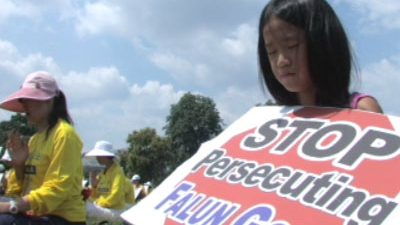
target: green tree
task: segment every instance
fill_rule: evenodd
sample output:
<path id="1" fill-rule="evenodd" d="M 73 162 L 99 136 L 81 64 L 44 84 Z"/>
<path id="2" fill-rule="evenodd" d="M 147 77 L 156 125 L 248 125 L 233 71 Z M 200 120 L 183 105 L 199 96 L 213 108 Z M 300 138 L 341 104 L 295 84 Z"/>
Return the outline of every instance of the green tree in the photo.
<path id="1" fill-rule="evenodd" d="M 276 102 L 275 103 L 272 99 L 268 99 L 267 102 L 263 103 L 257 103 L 256 106 L 276 106 L 277 105 Z"/>
<path id="2" fill-rule="evenodd" d="M 151 128 L 146 128 L 139 131 L 135 131 L 128 136 L 127 143 L 129 144 L 128 151 L 120 151 L 121 165 L 125 170 L 126 173 L 129 177 L 136 173 L 141 175 L 143 181 L 151 181 L 155 184 L 158 184 L 170 174 L 171 168 L 169 167 L 172 156 L 170 149 L 170 142 L 168 138 L 163 138 L 157 135 L 156 130 Z"/>
<path id="3" fill-rule="evenodd" d="M 202 143 L 212 138 L 221 132 L 223 123 L 216 108 L 216 106 L 212 99 L 199 95 L 195 95 L 190 93 L 186 93 L 177 104 L 172 105 L 170 109 L 170 113 L 167 117 L 167 123 L 164 128 L 167 136 L 172 140 L 172 152 L 174 155 L 174 161 L 172 165 L 174 169 L 184 161 L 193 155 L 198 149 Z"/>
<path id="4" fill-rule="evenodd" d="M 4 121 L 0 122 L 0 145 L 4 151 L 0 152 L 1 156 L 3 155 L 6 144 L 7 138 L 10 131 L 14 130 L 18 131 L 21 135 L 29 137 L 33 134 L 35 133 L 35 129 L 31 126 L 29 126 L 26 117 L 21 114 L 17 113 L 17 114 L 12 115 L 9 121 Z"/>

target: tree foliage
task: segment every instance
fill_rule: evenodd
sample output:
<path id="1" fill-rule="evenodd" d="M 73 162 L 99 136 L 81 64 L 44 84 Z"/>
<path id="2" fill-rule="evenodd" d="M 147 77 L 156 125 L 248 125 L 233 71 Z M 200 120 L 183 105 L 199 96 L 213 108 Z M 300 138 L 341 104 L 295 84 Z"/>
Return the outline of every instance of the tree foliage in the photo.
<path id="1" fill-rule="evenodd" d="M 139 131 L 133 131 L 133 133 L 128 136 L 127 143 L 129 144 L 128 151 L 120 152 L 121 161 L 121 165 L 126 171 L 126 175 L 131 176 L 136 173 L 141 175 L 143 181 L 151 181 L 155 184 L 159 184 L 171 171 L 169 166 L 172 157 L 170 149 L 170 142 L 168 138 L 163 138 L 157 135 L 155 129 L 150 128 L 146 128 Z"/>
<path id="2" fill-rule="evenodd" d="M 196 152 L 202 143 L 211 139 L 222 131 L 222 120 L 220 117 L 215 104 L 212 99 L 203 96 L 187 93 L 182 97 L 178 103 L 171 106 L 170 113 L 167 117 L 165 127 L 165 137 L 160 137 L 157 133 L 155 129 L 147 128 L 137 131 L 133 131 L 127 138 L 128 147 L 127 151 L 121 151 L 119 155 L 121 159 L 120 163 L 129 177 L 135 174 L 140 174 L 142 181 L 152 181 L 156 186 L 163 180 L 178 166 Z"/>
<path id="3" fill-rule="evenodd" d="M 195 95 L 190 93 L 186 93 L 177 104 L 172 105 L 170 109 L 170 113 L 167 117 L 167 125 L 164 127 L 166 135 L 171 139 L 172 148 L 171 149 L 174 155 L 174 159 L 173 168 L 175 168 L 195 153 L 202 143 L 214 137 L 222 131 L 222 120 L 220 117 L 215 104 L 212 99 L 199 95 Z"/>
<path id="4" fill-rule="evenodd" d="M 278 104 L 273 100 L 272 99 L 268 99 L 267 102 L 263 103 L 259 103 L 255 105 L 257 106 L 274 106 Z"/>

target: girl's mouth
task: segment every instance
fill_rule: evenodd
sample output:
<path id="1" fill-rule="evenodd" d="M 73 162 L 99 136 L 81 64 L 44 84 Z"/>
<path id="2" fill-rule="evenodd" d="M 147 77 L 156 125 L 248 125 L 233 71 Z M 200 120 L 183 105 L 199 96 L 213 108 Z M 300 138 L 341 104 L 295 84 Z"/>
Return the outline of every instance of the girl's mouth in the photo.
<path id="1" fill-rule="evenodd" d="M 295 73 L 283 73 L 285 74 L 281 74 L 280 77 L 285 78 L 290 77 L 295 75 Z"/>

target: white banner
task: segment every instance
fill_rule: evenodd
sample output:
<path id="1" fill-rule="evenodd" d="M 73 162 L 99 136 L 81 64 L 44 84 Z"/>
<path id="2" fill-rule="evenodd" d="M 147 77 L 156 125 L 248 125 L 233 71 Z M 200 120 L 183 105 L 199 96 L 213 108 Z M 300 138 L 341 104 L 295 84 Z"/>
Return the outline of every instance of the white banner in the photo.
<path id="1" fill-rule="evenodd" d="M 199 225 L 360 225 L 400 225 L 400 180 L 398 176 L 400 169 L 400 121 L 398 117 L 349 109 L 286 107 L 269 106 L 253 108 L 230 126 L 217 137 L 203 144 L 195 155 L 184 163 L 148 196 L 136 205 L 122 214 L 123 219 L 134 225 L 170 225 L 174 224 Z"/>

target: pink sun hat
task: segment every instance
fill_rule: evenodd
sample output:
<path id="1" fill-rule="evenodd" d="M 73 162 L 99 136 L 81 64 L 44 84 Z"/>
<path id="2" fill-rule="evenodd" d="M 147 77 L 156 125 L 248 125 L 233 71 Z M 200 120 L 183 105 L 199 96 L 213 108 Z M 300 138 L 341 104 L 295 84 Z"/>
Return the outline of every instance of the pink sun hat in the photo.
<path id="1" fill-rule="evenodd" d="M 59 90 L 56 80 L 47 72 L 43 71 L 38 71 L 29 74 L 25 79 L 20 89 L 8 97 L 0 103 L 0 107 L 7 110 L 17 112 L 24 112 L 24 108 L 18 99 L 30 99 L 43 101 L 48 100 L 52 98 L 58 94 Z"/>

